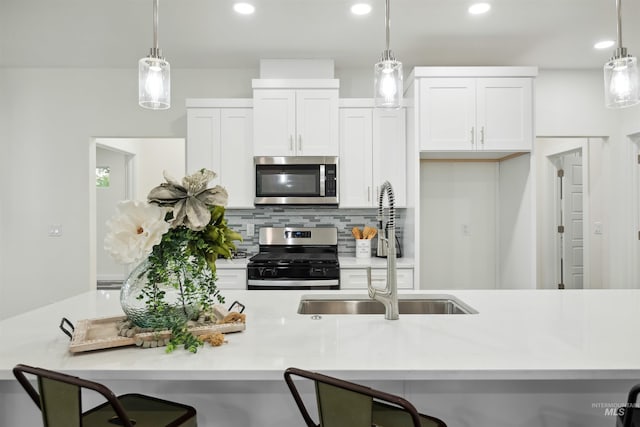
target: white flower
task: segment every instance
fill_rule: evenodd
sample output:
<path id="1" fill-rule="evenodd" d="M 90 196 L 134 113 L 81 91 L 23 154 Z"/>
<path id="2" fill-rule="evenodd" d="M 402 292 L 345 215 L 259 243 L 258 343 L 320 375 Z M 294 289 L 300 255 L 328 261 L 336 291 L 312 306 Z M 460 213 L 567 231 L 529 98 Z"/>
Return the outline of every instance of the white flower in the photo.
<path id="1" fill-rule="evenodd" d="M 109 230 L 105 237 L 104 248 L 118 263 L 129 263 L 141 261 L 151 253 L 154 246 L 160 243 L 164 234 L 169 230 L 170 224 L 164 220 L 167 209 L 138 201 L 123 201 L 116 206 L 116 213 L 106 224 Z"/>

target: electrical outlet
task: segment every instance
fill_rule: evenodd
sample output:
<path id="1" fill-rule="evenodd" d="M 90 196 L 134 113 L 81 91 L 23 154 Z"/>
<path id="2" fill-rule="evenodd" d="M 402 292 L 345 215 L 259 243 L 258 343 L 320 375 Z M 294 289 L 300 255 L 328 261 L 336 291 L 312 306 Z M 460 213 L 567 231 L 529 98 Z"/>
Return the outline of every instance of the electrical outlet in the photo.
<path id="1" fill-rule="evenodd" d="M 594 234 L 600 235 L 603 234 L 603 226 L 602 222 L 594 222 Z"/>
<path id="2" fill-rule="evenodd" d="M 469 236 L 471 234 L 470 231 L 470 226 L 467 224 L 463 224 L 461 228 L 462 230 L 462 234 L 465 236 Z"/>
<path id="3" fill-rule="evenodd" d="M 255 225 L 252 223 L 247 223 L 246 226 L 246 230 L 247 236 L 253 236 L 255 232 Z"/>
<path id="4" fill-rule="evenodd" d="M 60 237 L 62 234 L 62 228 L 61 224 L 51 224 L 49 227 L 48 236 L 51 237 Z"/>

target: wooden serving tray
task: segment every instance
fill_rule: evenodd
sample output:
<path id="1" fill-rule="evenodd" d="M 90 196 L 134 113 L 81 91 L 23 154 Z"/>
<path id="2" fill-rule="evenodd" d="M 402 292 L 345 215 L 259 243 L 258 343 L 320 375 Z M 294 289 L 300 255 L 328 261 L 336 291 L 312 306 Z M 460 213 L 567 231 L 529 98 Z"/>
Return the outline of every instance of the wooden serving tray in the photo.
<path id="1" fill-rule="evenodd" d="M 140 340 L 144 341 L 171 338 L 171 330 L 147 332 L 141 332 L 129 337 L 120 336 L 119 333 L 122 323 L 126 321 L 127 316 L 115 316 L 80 320 L 75 327 L 64 317 L 60 327 L 72 339 L 68 350 L 73 353 L 135 345 Z M 217 324 L 213 322 L 201 323 L 195 322 L 187 328 L 195 336 L 206 334 L 240 332 L 246 329 L 246 324 L 239 322 Z M 220 320 L 230 313 L 221 306 L 214 306 L 214 314 Z M 73 334 L 62 327 L 65 321 L 72 327 Z"/>
<path id="2" fill-rule="evenodd" d="M 78 321 L 73 333 L 69 347 L 69 351 L 73 353 L 126 346 L 135 345 L 135 337 L 123 337 L 118 335 L 118 324 L 126 320 L 126 316 L 115 316 L 113 317 L 107 317 L 92 319 L 87 319 Z"/>

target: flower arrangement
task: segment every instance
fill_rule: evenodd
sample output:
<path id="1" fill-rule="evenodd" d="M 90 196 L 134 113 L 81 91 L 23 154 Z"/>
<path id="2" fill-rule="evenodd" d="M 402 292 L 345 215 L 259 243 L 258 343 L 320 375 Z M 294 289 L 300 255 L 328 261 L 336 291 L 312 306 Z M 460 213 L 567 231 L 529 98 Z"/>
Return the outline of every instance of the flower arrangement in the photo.
<path id="1" fill-rule="evenodd" d="M 228 196 L 226 190 L 219 186 L 207 188 L 208 184 L 216 175 L 212 170 L 202 169 L 178 182 L 164 171 L 165 182 L 150 191 L 147 202 L 123 201 L 118 204 L 115 215 L 107 223 L 108 232 L 105 238 L 105 249 L 117 261 L 123 263 L 141 263 L 132 272 L 122 288 L 121 303 L 126 314 L 135 325 L 145 328 L 165 328 L 186 330 L 186 322 L 208 311 L 216 301 L 223 303 L 224 299 L 216 286 L 216 259 L 220 256 L 230 258 L 235 246 L 234 241 L 242 240 L 241 235 L 228 227 L 224 214 Z M 133 292 L 129 288 L 137 283 L 141 285 Z"/>

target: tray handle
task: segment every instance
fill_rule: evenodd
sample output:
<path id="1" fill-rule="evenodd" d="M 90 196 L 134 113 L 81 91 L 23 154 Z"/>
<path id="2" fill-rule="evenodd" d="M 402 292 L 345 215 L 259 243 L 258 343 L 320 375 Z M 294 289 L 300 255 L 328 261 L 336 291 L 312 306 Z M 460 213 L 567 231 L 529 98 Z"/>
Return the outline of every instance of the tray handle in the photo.
<path id="1" fill-rule="evenodd" d="M 72 332 L 76 330 L 74 326 L 67 318 L 63 317 L 61 321 L 59 326 L 60 330 L 67 335 L 70 339 L 70 341 L 73 337 L 73 336 Z M 71 332 L 70 330 L 65 328 L 65 325 L 67 325 L 71 328 Z"/>
<path id="2" fill-rule="evenodd" d="M 231 312 L 236 305 L 240 307 L 239 313 L 243 313 L 245 309 L 245 305 L 236 300 L 236 301 L 233 302 L 229 308 L 228 311 Z"/>

